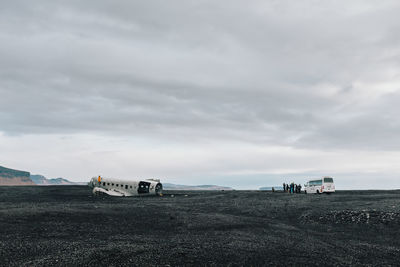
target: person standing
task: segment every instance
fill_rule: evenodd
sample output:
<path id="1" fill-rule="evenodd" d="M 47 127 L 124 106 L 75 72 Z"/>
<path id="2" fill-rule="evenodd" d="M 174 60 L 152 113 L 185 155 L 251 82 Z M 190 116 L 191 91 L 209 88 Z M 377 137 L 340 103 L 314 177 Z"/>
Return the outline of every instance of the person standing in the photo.
<path id="1" fill-rule="evenodd" d="M 286 185 L 287 184 L 283 183 L 283 192 L 286 192 Z"/>

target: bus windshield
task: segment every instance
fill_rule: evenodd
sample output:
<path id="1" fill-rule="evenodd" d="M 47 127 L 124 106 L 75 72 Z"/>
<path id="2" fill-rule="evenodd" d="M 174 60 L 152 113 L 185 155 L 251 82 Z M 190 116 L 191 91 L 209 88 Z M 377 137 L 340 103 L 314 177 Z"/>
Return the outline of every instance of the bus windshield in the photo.
<path id="1" fill-rule="evenodd" d="M 333 183 L 333 178 L 326 177 L 325 179 L 324 177 L 324 183 Z"/>

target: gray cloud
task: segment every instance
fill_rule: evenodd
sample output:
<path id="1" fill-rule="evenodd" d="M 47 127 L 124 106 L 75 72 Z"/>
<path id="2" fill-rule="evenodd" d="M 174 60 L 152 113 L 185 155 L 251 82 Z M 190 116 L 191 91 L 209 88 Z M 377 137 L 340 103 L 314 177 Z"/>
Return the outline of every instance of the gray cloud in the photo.
<path id="1" fill-rule="evenodd" d="M 400 150 L 400 127 L 398 122 L 400 85 L 400 44 L 398 20 L 400 5 L 395 1 L 386 1 L 378 5 L 373 1 L 277 1 L 145 1 L 67 1 L 20 1 L 0 2 L 0 131 L 9 135 L 42 134 L 93 134 L 125 136 L 144 136 L 160 140 L 176 140 L 184 142 L 217 142 L 225 140 L 293 147 L 301 149 Z"/>

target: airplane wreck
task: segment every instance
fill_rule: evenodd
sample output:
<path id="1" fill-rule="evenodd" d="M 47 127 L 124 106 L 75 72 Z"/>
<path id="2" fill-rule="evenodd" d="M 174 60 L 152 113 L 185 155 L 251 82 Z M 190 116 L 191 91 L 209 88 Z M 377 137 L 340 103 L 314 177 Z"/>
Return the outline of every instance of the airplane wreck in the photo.
<path id="1" fill-rule="evenodd" d="M 106 194 L 112 196 L 133 196 L 156 195 L 161 196 L 162 194 L 163 187 L 159 179 L 147 179 L 135 181 L 118 179 L 112 178 L 106 178 L 100 176 L 91 178 L 90 182 L 88 183 L 89 187 L 93 188 L 93 194 L 97 195 Z"/>

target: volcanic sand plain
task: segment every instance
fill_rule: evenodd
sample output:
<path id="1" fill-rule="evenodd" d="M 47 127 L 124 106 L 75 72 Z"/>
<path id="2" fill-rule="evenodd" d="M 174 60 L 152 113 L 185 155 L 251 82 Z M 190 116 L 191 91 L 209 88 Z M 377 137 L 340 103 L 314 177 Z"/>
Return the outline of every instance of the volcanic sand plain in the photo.
<path id="1" fill-rule="evenodd" d="M 87 186 L 22 186 L 18 187 L 0 187 L 0 265 L 7 266 L 134 266 L 257 266 L 266 265 L 289 266 L 363 265 L 378 266 L 400 265 L 400 191 L 339 191 L 331 195 L 289 194 L 281 192 L 247 191 L 166 191 L 163 197 L 125 197 L 93 196 Z"/>

